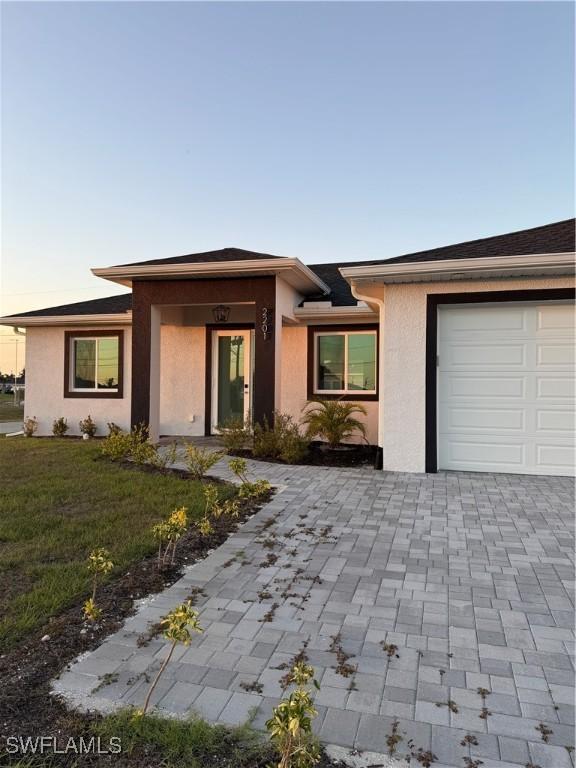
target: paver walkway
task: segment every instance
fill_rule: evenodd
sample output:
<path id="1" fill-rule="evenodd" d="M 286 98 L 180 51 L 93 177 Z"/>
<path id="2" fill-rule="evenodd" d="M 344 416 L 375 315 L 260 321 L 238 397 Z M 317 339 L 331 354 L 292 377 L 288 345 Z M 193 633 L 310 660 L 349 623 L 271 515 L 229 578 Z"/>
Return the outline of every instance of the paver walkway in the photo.
<path id="1" fill-rule="evenodd" d="M 71 667 L 54 686 L 73 704 L 106 710 L 118 705 L 141 705 L 149 684 L 145 680 L 159 667 L 167 646 L 159 637 L 140 647 L 137 637 L 197 588 L 203 589 L 196 602 L 205 631 L 186 649 L 178 649 L 154 700 L 160 710 L 181 715 L 192 710 L 215 722 L 240 723 L 255 709 L 257 726 L 263 723 L 281 694 L 280 678 L 303 645 L 320 681 L 318 731 L 323 742 L 386 753 L 386 738 L 396 717 L 400 721 L 401 754 L 410 738 L 415 748 L 431 749 L 437 757 L 434 767 L 463 768 L 465 755 L 483 761 L 483 768 L 517 768 L 531 763 L 542 768 L 571 768 L 574 742 L 573 657 L 573 536 L 573 482 L 566 478 L 454 473 L 423 475 L 375 472 L 371 470 L 292 467 L 251 462 L 253 474 L 282 486 L 274 499 L 224 544 L 126 622 L 124 628 Z M 351 657 L 341 666 L 335 656 L 338 648 Z M 215 474 L 230 477 L 226 465 L 221 461 Z M 550 732 L 545 743 L 538 729 L 543 723 Z M 460 742 L 469 733 L 475 743 L 463 747 Z M 356 671 L 346 677 L 347 664 Z"/>

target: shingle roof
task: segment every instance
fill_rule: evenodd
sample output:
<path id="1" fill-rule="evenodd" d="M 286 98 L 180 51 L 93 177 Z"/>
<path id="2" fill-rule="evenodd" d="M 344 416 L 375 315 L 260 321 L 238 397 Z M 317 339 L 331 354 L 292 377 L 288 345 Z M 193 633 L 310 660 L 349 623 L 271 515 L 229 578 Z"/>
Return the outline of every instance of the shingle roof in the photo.
<path id="1" fill-rule="evenodd" d="M 350 306 L 356 304 L 356 299 L 352 296 L 349 285 L 338 270 L 346 266 L 363 266 L 393 263 L 425 262 L 447 259 L 571 252 L 575 250 L 575 218 L 503 235 L 485 238 L 381 260 L 325 263 L 309 265 L 310 269 L 332 289 L 328 296 L 307 297 L 307 301 L 331 301 L 334 306 Z M 128 293 L 12 315 L 11 317 L 34 317 L 90 314 L 112 314 L 121 313 L 131 309 L 132 295 Z M 142 262 L 137 265 L 207 262 L 279 258 L 283 258 L 236 248 L 225 248 L 220 250 Z"/>
<path id="2" fill-rule="evenodd" d="M 222 249 L 179 256 L 118 265 L 116 266 L 134 266 L 172 264 L 183 264 L 204 263 L 228 261 L 237 261 L 267 259 L 278 259 L 283 257 L 231 247 L 227 247 Z"/>
<path id="3" fill-rule="evenodd" d="M 104 314 L 120 314 L 132 309 L 132 294 L 128 293 L 68 304 L 37 310 L 20 313 L 7 317 L 31 317 L 77 315 Z"/>
<path id="4" fill-rule="evenodd" d="M 494 236 L 380 260 L 328 263 L 307 266 L 331 287 L 332 293 L 328 296 L 320 296 L 306 300 L 331 300 L 333 304 L 343 306 L 356 304 L 356 299 L 352 296 L 349 285 L 339 272 L 339 268 L 350 266 L 367 266 L 394 263 L 408 263 L 434 261 L 447 259 L 478 258 L 494 256 L 505 256 L 571 252 L 575 251 L 576 227 L 576 219 L 569 219 L 560 222 L 502 235 Z"/>

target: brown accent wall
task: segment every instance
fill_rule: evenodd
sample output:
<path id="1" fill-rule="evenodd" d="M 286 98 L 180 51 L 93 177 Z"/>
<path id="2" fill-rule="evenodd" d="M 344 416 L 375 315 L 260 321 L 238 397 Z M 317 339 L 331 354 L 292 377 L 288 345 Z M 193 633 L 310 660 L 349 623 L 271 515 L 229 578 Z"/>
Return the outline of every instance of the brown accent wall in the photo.
<path id="1" fill-rule="evenodd" d="M 274 398 L 275 382 L 275 334 L 269 330 L 266 339 L 262 332 L 260 322 L 264 309 L 268 309 L 275 321 L 275 302 L 276 292 L 275 277 L 237 278 L 180 280 L 143 280 L 133 282 L 132 335 L 132 392 L 131 421 L 133 425 L 141 422 L 148 423 L 150 411 L 151 306 L 209 304 L 213 305 L 240 302 L 253 302 L 255 306 L 255 336 L 253 398 L 254 419 L 261 422 L 265 416 L 271 423 L 275 406 Z"/>

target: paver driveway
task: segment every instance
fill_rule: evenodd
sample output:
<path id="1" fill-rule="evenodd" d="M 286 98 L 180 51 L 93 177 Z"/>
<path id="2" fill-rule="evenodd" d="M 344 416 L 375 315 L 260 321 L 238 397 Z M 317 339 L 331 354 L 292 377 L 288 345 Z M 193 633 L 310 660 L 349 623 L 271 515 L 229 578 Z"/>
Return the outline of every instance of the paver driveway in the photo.
<path id="1" fill-rule="evenodd" d="M 136 638 L 195 588 L 204 590 L 197 600 L 205 633 L 176 654 L 154 697 L 158 708 L 181 715 L 193 709 L 212 721 L 238 723 L 257 707 L 256 724 L 263 723 L 281 692 L 280 679 L 293 658 L 303 647 L 320 680 L 318 729 L 323 742 L 386 753 L 386 738 L 395 717 L 400 723 L 402 754 L 410 738 L 415 748 L 432 749 L 440 766 L 464 766 L 464 755 L 483 760 L 483 768 L 535 765 L 545 768 L 572 766 L 573 724 L 573 617 L 570 593 L 573 587 L 573 482 L 566 478 L 450 473 L 419 475 L 375 472 L 370 470 L 293 467 L 252 462 L 253 473 L 282 486 L 272 501 L 206 560 L 189 569 L 177 583 L 144 607 L 98 649 L 76 663 L 54 686 L 74 704 L 104 709 L 125 704 L 141 704 L 148 686 L 144 676 L 157 669 L 167 647 L 158 637 L 140 648 Z M 337 649 L 351 657 L 338 669 Z M 538 729 L 543 723 L 550 732 L 547 744 Z M 468 733 L 476 743 L 464 747 L 460 742 Z M 227 478 L 228 470 L 222 462 L 216 473 Z"/>

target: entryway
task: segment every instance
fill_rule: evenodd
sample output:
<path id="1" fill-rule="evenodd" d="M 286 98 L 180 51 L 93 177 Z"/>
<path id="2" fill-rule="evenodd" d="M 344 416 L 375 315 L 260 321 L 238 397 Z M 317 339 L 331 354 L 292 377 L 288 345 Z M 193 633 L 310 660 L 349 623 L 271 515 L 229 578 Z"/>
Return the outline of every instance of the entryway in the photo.
<path id="1" fill-rule="evenodd" d="M 212 364 L 211 431 L 216 435 L 221 426 L 232 420 L 246 421 L 252 409 L 253 374 L 254 368 L 254 329 L 234 330 L 229 328 L 212 331 Z"/>

